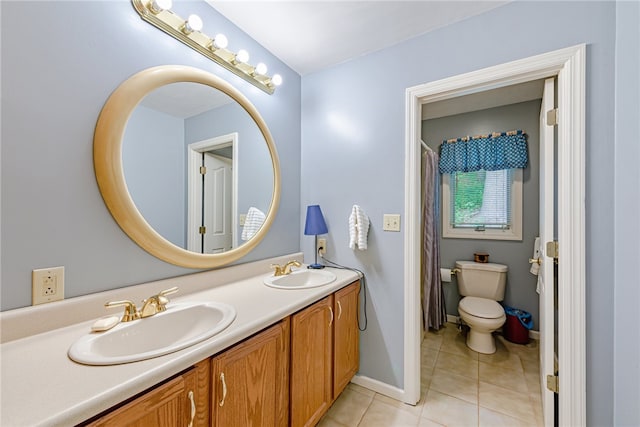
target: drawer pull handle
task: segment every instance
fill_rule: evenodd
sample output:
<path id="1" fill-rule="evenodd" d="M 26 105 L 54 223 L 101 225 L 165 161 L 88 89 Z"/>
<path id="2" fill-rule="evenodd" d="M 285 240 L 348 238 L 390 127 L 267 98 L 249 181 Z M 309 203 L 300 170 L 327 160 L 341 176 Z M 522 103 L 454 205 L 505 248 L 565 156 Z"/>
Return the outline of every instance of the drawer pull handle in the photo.
<path id="1" fill-rule="evenodd" d="M 330 312 L 330 321 L 329 325 L 330 327 L 333 323 L 334 317 L 334 313 L 332 307 L 328 307 Z"/>
<path id="2" fill-rule="evenodd" d="M 224 373 L 222 373 L 220 374 L 220 378 L 222 385 L 222 398 L 220 402 L 219 401 L 219 406 L 222 407 L 224 405 L 227 394 L 227 387 L 225 379 Z"/>
<path id="3" fill-rule="evenodd" d="M 193 391 L 189 391 L 188 396 L 190 400 L 191 406 L 191 414 L 190 421 L 188 425 L 188 427 L 193 427 L 193 423 L 196 415 L 196 405 L 194 399 L 194 395 Z"/>
<path id="4" fill-rule="evenodd" d="M 338 309 L 338 314 L 337 318 L 338 320 L 341 319 L 342 311 L 341 302 L 339 301 L 337 301 Z"/>

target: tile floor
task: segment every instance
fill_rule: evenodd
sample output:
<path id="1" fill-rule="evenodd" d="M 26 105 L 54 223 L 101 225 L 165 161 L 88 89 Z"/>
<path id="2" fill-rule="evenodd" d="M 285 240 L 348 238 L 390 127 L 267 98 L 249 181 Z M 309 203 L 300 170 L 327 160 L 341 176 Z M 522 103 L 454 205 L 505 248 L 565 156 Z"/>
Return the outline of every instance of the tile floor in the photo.
<path id="1" fill-rule="evenodd" d="M 421 354 L 422 360 L 421 379 L 422 397 L 416 406 L 408 405 L 351 383 L 328 411 L 317 426 L 322 427 L 379 427 L 484 426 L 543 426 L 540 394 L 538 342 L 533 340 L 527 346 L 510 343 L 500 336 L 496 336 L 497 352 L 491 355 L 480 354 L 467 348 L 465 342 L 465 335 L 457 330 L 456 325 L 449 323 L 438 332 L 425 333 Z"/>

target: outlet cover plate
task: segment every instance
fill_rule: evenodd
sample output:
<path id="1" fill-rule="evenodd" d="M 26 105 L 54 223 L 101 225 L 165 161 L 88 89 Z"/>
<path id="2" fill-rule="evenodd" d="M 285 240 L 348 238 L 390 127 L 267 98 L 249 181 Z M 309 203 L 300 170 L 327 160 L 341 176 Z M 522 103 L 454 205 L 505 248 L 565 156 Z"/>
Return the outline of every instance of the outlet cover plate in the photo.
<path id="1" fill-rule="evenodd" d="M 400 232 L 400 214 L 384 214 L 383 221 L 383 231 L 389 231 Z"/>
<path id="2" fill-rule="evenodd" d="M 51 268 L 37 269 L 32 271 L 32 305 L 36 305 L 51 302 L 62 300 L 64 299 L 64 267 L 53 267 Z"/>

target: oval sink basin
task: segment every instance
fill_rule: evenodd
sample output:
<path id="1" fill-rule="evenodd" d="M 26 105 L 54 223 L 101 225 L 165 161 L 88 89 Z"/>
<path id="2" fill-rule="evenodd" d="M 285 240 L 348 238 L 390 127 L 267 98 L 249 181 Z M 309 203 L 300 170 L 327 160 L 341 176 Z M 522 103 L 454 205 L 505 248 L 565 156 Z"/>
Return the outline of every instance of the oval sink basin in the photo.
<path id="1" fill-rule="evenodd" d="M 271 287 L 282 289 L 301 289 L 312 288 L 326 285 L 331 283 L 336 280 L 336 275 L 330 271 L 313 269 L 298 269 L 287 275 L 281 276 L 269 276 L 264 278 L 264 284 Z"/>
<path id="2" fill-rule="evenodd" d="M 215 302 L 205 303 L 173 303 L 167 306 L 167 310 L 150 317 L 118 324 L 106 332 L 95 332 L 82 336 L 69 348 L 68 355 L 73 361 L 90 365 L 113 365 L 149 359 L 180 350 L 212 337 L 230 325 L 236 317 L 236 310 L 231 305 Z"/>

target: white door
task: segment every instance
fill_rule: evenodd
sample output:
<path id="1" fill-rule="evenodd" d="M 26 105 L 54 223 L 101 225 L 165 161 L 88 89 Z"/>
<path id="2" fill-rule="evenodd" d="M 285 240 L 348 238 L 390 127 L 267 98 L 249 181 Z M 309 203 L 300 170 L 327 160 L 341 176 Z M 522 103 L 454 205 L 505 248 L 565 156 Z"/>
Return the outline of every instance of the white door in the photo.
<path id="1" fill-rule="evenodd" d="M 546 256 L 546 243 L 554 241 L 554 127 L 547 124 L 547 111 L 554 109 L 554 78 L 545 80 L 540 116 L 540 213 L 539 217 L 540 251 L 539 287 L 540 293 L 539 301 L 540 329 L 540 370 L 541 392 L 544 420 L 545 426 L 554 426 L 554 393 L 547 388 L 547 375 L 554 375 L 554 333 L 554 259 Z"/>
<path id="2" fill-rule="evenodd" d="M 208 153 L 203 153 L 206 172 L 204 176 L 203 195 L 203 224 L 205 228 L 203 253 L 209 254 L 227 251 L 232 248 L 232 160 Z"/>

